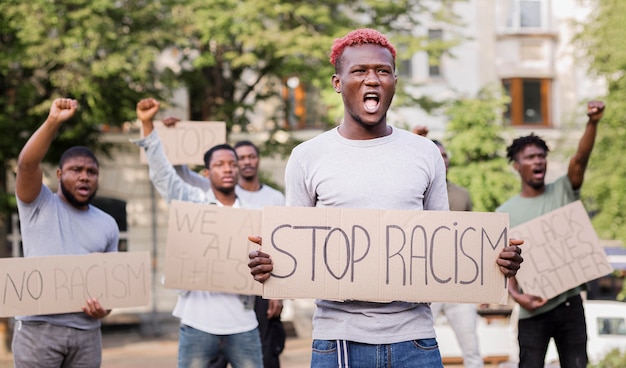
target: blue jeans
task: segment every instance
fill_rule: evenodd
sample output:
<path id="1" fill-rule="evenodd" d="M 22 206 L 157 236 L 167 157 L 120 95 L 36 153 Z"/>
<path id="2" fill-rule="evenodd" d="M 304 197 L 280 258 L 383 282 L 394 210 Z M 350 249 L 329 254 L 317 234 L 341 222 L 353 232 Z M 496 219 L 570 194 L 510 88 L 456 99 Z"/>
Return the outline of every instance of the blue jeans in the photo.
<path id="1" fill-rule="evenodd" d="M 436 339 L 432 338 L 389 344 L 374 345 L 352 342 L 342 340 L 338 341 L 314 340 L 312 346 L 311 368 L 332 368 L 343 367 L 366 368 L 401 368 L 405 367 L 436 368 L 442 368 L 443 366 Z"/>
<path id="2" fill-rule="evenodd" d="M 234 368 L 263 368 L 261 344 L 257 327 L 250 331 L 229 335 L 215 335 L 204 332 L 181 323 L 179 336 L 178 363 L 178 368 L 204 368 L 209 366 L 209 362 L 220 354 L 223 354 Z"/>
<path id="3" fill-rule="evenodd" d="M 586 368 L 588 360 L 586 349 L 587 337 L 585 316 L 581 297 L 577 295 L 568 299 L 554 309 L 536 316 L 518 320 L 518 335 L 520 351 L 519 361 L 519 368 L 525 368 L 544 367 L 544 362 L 550 338 L 554 338 L 555 343 L 559 356 L 559 360 L 561 368 Z"/>

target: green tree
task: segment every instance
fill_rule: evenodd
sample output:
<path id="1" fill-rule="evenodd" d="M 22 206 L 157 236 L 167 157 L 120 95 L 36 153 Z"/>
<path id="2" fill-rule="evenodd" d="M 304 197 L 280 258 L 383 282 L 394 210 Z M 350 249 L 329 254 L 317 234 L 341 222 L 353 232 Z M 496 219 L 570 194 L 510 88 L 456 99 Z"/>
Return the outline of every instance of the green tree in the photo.
<path id="1" fill-rule="evenodd" d="M 24 142 L 43 120 L 52 99 L 63 96 L 77 99 L 81 107 L 78 115 L 60 133 L 47 159 L 54 163 L 66 146 L 81 144 L 96 148 L 102 127 L 114 127 L 133 118 L 135 101 L 147 95 L 163 99 L 175 86 L 175 79 L 189 87 L 194 114 L 204 120 L 225 120 L 230 128 L 237 125 L 246 128 L 246 112 L 261 101 L 279 94 L 284 77 L 296 76 L 323 96 L 329 96 L 331 68 L 328 62 L 328 51 L 333 39 L 357 27 L 374 27 L 390 35 L 395 43 L 402 46 L 400 53 L 406 56 L 422 48 L 434 53 L 446 51 L 447 42 L 429 45 L 425 37 L 414 37 L 412 33 L 420 19 L 430 18 L 445 23 L 454 23 L 457 19 L 450 9 L 457 0 L 445 0 L 433 3 L 422 0 L 397 0 L 385 2 L 374 0 L 331 1 L 253 0 L 191 0 L 183 2 L 172 0 L 143 1 L 73 0 L 56 1 L 38 0 L 27 1 L 5 0 L 0 3 L 0 105 L 3 113 L 0 117 L 0 156 L 3 166 L 0 175 L 0 212 L 4 214 L 13 196 L 6 191 L 7 177 Z M 178 56 L 179 68 L 156 70 L 155 65 L 158 55 L 165 49 Z M 329 101 L 339 107 L 340 101 L 335 95 Z M 322 110 L 331 111 L 333 106 L 322 105 Z M 276 121 L 281 121 L 281 112 L 277 111 Z"/>
<path id="2" fill-rule="evenodd" d="M 342 36 L 350 30 L 361 27 L 373 27 L 389 35 L 395 44 L 402 45 L 401 54 L 405 57 L 430 46 L 430 51 L 444 52 L 450 44 L 442 42 L 429 46 L 426 37 L 415 37 L 412 33 L 420 19 L 431 18 L 452 25 L 458 20 L 450 9 L 457 0 L 430 2 L 419 0 L 404 0 L 386 1 L 372 0 L 346 1 L 322 0 L 313 2 L 305 0 L 274 0 L 252 1 L 228 0 L 191 0 L 174 9 L 182 33 L 176 48 L 185 51 L 180 53 L 180 63 L 185 66 L 181 74 L 190 91 L 193 119 L 226 121 L 229 129 L 237 125 L 245 129 L 248 119 L 246 115 L 259 100 L 265 100 L 281 93 L 281 85 L 286 78 L 295 76 L 322 96 L 328 96 L 322 104 L 327 112 L 340 104 L 341 100 L 322 91 L 330 89 L 329 79 L 333 72 L 328 61 L 328 52 L 333 39 Z M 280 127 L 285 112 L 278 110 L 274 119 L 275 125 Z M 321 117 L 328 123 L 332 121 L 333 116 Z"/>
<path id="3" fill-rule="evenodd" d="M 0 159 L 2 166 L 0 173 L 0 223 L 6 224 L 7 211 L 15 205 L 13 195 L 7 192 L 7 180 L 20 150 L 28 138 L 45 118 L 52 99 L 59 97 L 70 97 L 79 100 L 80 111 L 70 124 L 64 125 L 46 159 L 56 163 L 61 152 L 69 146 L 77 144 L 98 148 L 97 138 L 103 126 L 117 126 L 133 117 L 135 102 L 145 94 L 159 95 L 163 90 L 165 76 L 161 74 L 159 79 L 153 61 L 167 39 L 167 28 L 161 29 L 154 25 L 168 23 L 163 14 L 164 5 L 158 1 L 135 1 L 81 0 L 63 1 L 31 0 L 27 1 L 3 0 L 0 4 L 0 113 Z M 0 230 L 0 239 L 4 239 L 7 228 L 4 224 Z M 5 247 L 1 246 L 0 256 L 5 255 Z"/>
<path id="4" fill-rule="evenodd" d="M 582 194 L 587 209 L 594 214 L 592 221 L 596 230 L 601 238 L 610 239 L 618 239 L 626 244 L 626 167 L 619 161 L 624 153 L 624 143 L 626 139 L 626 126 L 623 121 L 626 114 L 626 49 L 622 43 L 626 36 L 626 2 L 618 0 L 591 1 L 594 10 L 589 19 L 581 27 L 576 41 L 585 61 L 589 63 L 591 72 L 595 75 L 604 78 L 608 84 L 608 94 L 603 97 L 607 107 L 604 118 L 600 123 L 597 140 L 590 161 Z"/>
<path id="5" fill-rule="evenodd" d="M 449 180 L 467 188 L 471 195 L 475 211 L 492 212 L 501 204 L 519 191 L 518 177 L 512 172 L 505 156 L 504 149 L 506 143 L 503 137 L 504 129 L 501 122 L 502 113 L 507 99 L 501 92 L 495 88 L 487 87 L 480 91 L 475 98 L 462 98 L 451 103 L 446 110 L 449 120 L 446 130 L 446 148 L 450 156 L 450 167 L 448 175 Z"/>
<path id="6" fill-rule="evenodd" d="M 617 348 L 614 348 L 609 351 L 606 354 L 600 361 L 594 364 L 590 364 L 588 368 L 620 368 L 626 366 L 626 351 L 621 350 Z"/>

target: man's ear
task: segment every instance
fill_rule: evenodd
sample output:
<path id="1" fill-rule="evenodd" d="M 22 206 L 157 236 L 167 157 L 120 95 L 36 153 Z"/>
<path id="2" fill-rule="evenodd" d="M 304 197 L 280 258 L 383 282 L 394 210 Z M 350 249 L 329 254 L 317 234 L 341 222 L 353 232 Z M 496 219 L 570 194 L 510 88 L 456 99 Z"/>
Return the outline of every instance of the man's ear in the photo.
<path id="1" fill-rule="evenodd" d="M 513 166 L 514 170 L 519 172 L 520 166 L 520 165 L 517 161 L 513 161 Z"/>
<path id="2" fill-rule="evenodd" d="M 60 168 L 57 168 L 56 171 L 56 175 L 58 180 L 60 180 L 61 176 L 61 172 L 62 172 Z"/>
<path id="3" fill-rule="evenodd" d="M 341 81 L 337 74 L 333 74 L 331 81 L 334 89 L 336 92 L 337 93 L 341 93 Z"/>

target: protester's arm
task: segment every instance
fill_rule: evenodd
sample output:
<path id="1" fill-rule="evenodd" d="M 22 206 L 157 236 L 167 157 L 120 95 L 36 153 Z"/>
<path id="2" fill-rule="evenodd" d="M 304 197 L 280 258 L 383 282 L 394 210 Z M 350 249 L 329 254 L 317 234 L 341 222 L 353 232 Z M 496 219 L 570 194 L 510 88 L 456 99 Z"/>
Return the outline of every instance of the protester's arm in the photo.
<path id="1" fill-rule="evenodd" d="M 418 125 L 413 128 L 413 133 L 421 136 L 426 137 L 427 136 L 429 132 L 429 128 L 427 126 L 419 125 Z"/>
<path id="2" fill-rule="evenodd" d="M 185 182 L 199 188 L 203 189 L 204 191 L 208 191 L 211 187 L 210 181 L 205 177 L 199 174 L 191 169 L 186 165 L 174 165 L 174 168 L 178 176 Z M 177 123 L 181 120 L 170 115 L 162 120 L 163 125 L 169 128 L 175 128 Z"/>
<path id="3" fill-rule="evenodd" d="M 133 142 L 144 149 L 148 163 L 150 179 L 161 196 L 168 202 L 172 200 L 185 200 L 193 202 L 203 202 L 206 198 L 206 191 L 184 182 L 177 174 L 175 170 L 170 163 L 166 155 L 157 133 L 154 129 L 153 120 L 158 110 L 159 103 L 151 98 L 140 100 L 137 106 L 136 113 L 143 126 L 143 138 Z"/>
<path id="4" fill-rule="evenodd" d="M 143 132 L 144 137 L 148 136 L 154 129 L 154 117 L 159 110 L 160 105 L 158 101 L 153 98 L 148 98 L 138 101 L 136 108 L 136 112 L 138 119 L 142 122 Z"/>
<path id="5" fill-rule="evenodd" d="M 60 126 L 67 120 L 73 116 L 78 106 L 77 101 L 72 99 L 55 99 L 52 104 L 48 116 L 44 122 L 29 139 L 21 151 L 18 158 L 16 184 L 16 196 L 23 202 L 30 203 L 36 199 L 41 190 L 43 175 L 40 165 L 48 150 Z"/>
<path id="6" fill-rule="evenodd" d="M 599 101 L 589 101 L 587 109 L 587 115 L 589 118 L 584 132 L 579 142 L 578 149 L 570 161 L 568 169 L 568 177 L 574 190 L 579 189 L 582 185 L 586 168 L 594 145 L 596 136 L 598 123 L 603 116 L 605 106 L 603 102 Z"/>
<path id="7" fill-rule="evenodd" d="M 251 274 L 256 281 L 263 283 L 270 277 L 270 274 L 273 270 L 273 265 L 272 260 L 269 254 L 265 253 L 259 248 L 258 250 L 254 250 L 249 253 L 249 260 L 248 266 L 251 270 Z M 259 236 L 248 236 L 249 240 L 261 246 L 262 246 L 262 238 Z"/>
<path id="8" fill-rule="evenodd" d="M 173 117 L 170 116 L 163 119 L 162 122 L 166 127 L 175 127 L 178 122 L 180 122 L 180 119 Z"/>
<path id="9" fill-rule="evenodd" d="M 512 298 L 522 307 L 527 310 L 531 312 L 544 305 L 548 300 L 540 297 L 528 294 L 526 294 L 520 291 L 516 278 L 512 276 L 509 281 L 508 291 Z"/>
<path id="10" fill-rule="evenodd" d="M 523 244 L 523 240 L 515 239 L 509 239 L 509 246 L 505 247 L 501 252 L 496 262 L 499 266 L 501 272 L 507 277 L 514 277 L 519 269 L 523 259 L 521 255 L 521 249 L 519 245 Z"/>
<path id="11" fill-rule="evenodd" d="M 267 318 L 269 319 L 276 318 L 280 317 L 283 307 L 283 303 L 282 300 L 278 299 L 270 299 L 268 302 Z"/>
<path id="12" fill-rule="evenodd" d="M 102 307 L 97 299 L 93 298 L 86 299 L 86 305 L 82 307 L 83 312 L 89 316 L 94 319 L 101 319 L 105 317 L 111 313 L 111 309 L 107 310 Z"/>
<path id="13" fill-rule="evenodd" d="M 185 182 L 194 186 L 202 189 L 208 191 L 211 187 L 210 181 L 207 177 L 203 176 L 189 168 L 187 165 L 174 165 L 174 168 L 178 176 Z"/>

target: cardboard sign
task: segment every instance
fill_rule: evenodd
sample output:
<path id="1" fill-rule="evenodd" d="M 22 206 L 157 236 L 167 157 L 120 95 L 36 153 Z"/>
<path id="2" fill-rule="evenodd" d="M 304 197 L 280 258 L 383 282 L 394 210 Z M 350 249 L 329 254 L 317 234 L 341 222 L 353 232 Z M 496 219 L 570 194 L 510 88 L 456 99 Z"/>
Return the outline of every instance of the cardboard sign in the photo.
<path id="1" fill-rule="evenodd" d="M 35 315 L 80 312 L 86 304 L 86 298 L 95 297 L 106 310 L 120 307 L 143 306 L 149 304 L 151 295 L 151 267 L 149 252 L 120 252 L 118 253 L 95 253 L 83 255 L 53 256 L 21 258 L 8 258 L 0 259 L 0 281 L 2 289 L 0 308 L 0 317 L 9 317 L 19 315 Z"/>
<path id="2" fill-rule="evenodd" d="M 516 276 L 519 285 L 525 293 L 543 297 L 549 299 L 559 294 L 586 282 L 603 276 L 613 271 L 597 235 L 581 202 L 576 201 L 511 229 L 511 237 L 524 240 L 522 256 L 524 261 Z"/>
<path id="3" fill-rule="evenodd" d="M 177 123 L 175 127 L 166 127 L 161 121 L 155 121 L 154 127 L 162 143 L 168 159 L 172 165 L 199 165 L 204 166 L 203 158 L 206 151 L 215 145 L 226 143 L 226 125 L 224 122 L 204 121 L 182 121 Z M 147 161 L 144 150 L 140 150 L 140 161 L 147 165 Z"/>
<path id="4" fill-rule="evenodd" d="M 165 287 L 177 289 L 214 291 L 248 295 L 262 295 L 262 286 L 252 278 L 248 265 L 248 253 L 258 246 L 247 239 L 249 235 L 261 234 L 261 210 L 226 207 L 177 201 L 172 201 L 170 206 L 165 265 Z"/>
<path id="5" fill-rule="evenodd" d="M 273 207 L 265 207 L 263 211 L 263 251 L 272 255 L 274 266 L 272 276 L 264 283 L 263 296 L 267 298 L 314 298 L 334 300 L 358 300 L 384 302 L 395 301 L 428 302 L 437 301 L 505 304 L 507 300 L 507 281 L 495 262 L 503 247 L 508 245 L 508 214 L 468 212 L 379 210 L 366 209 Z"/>

